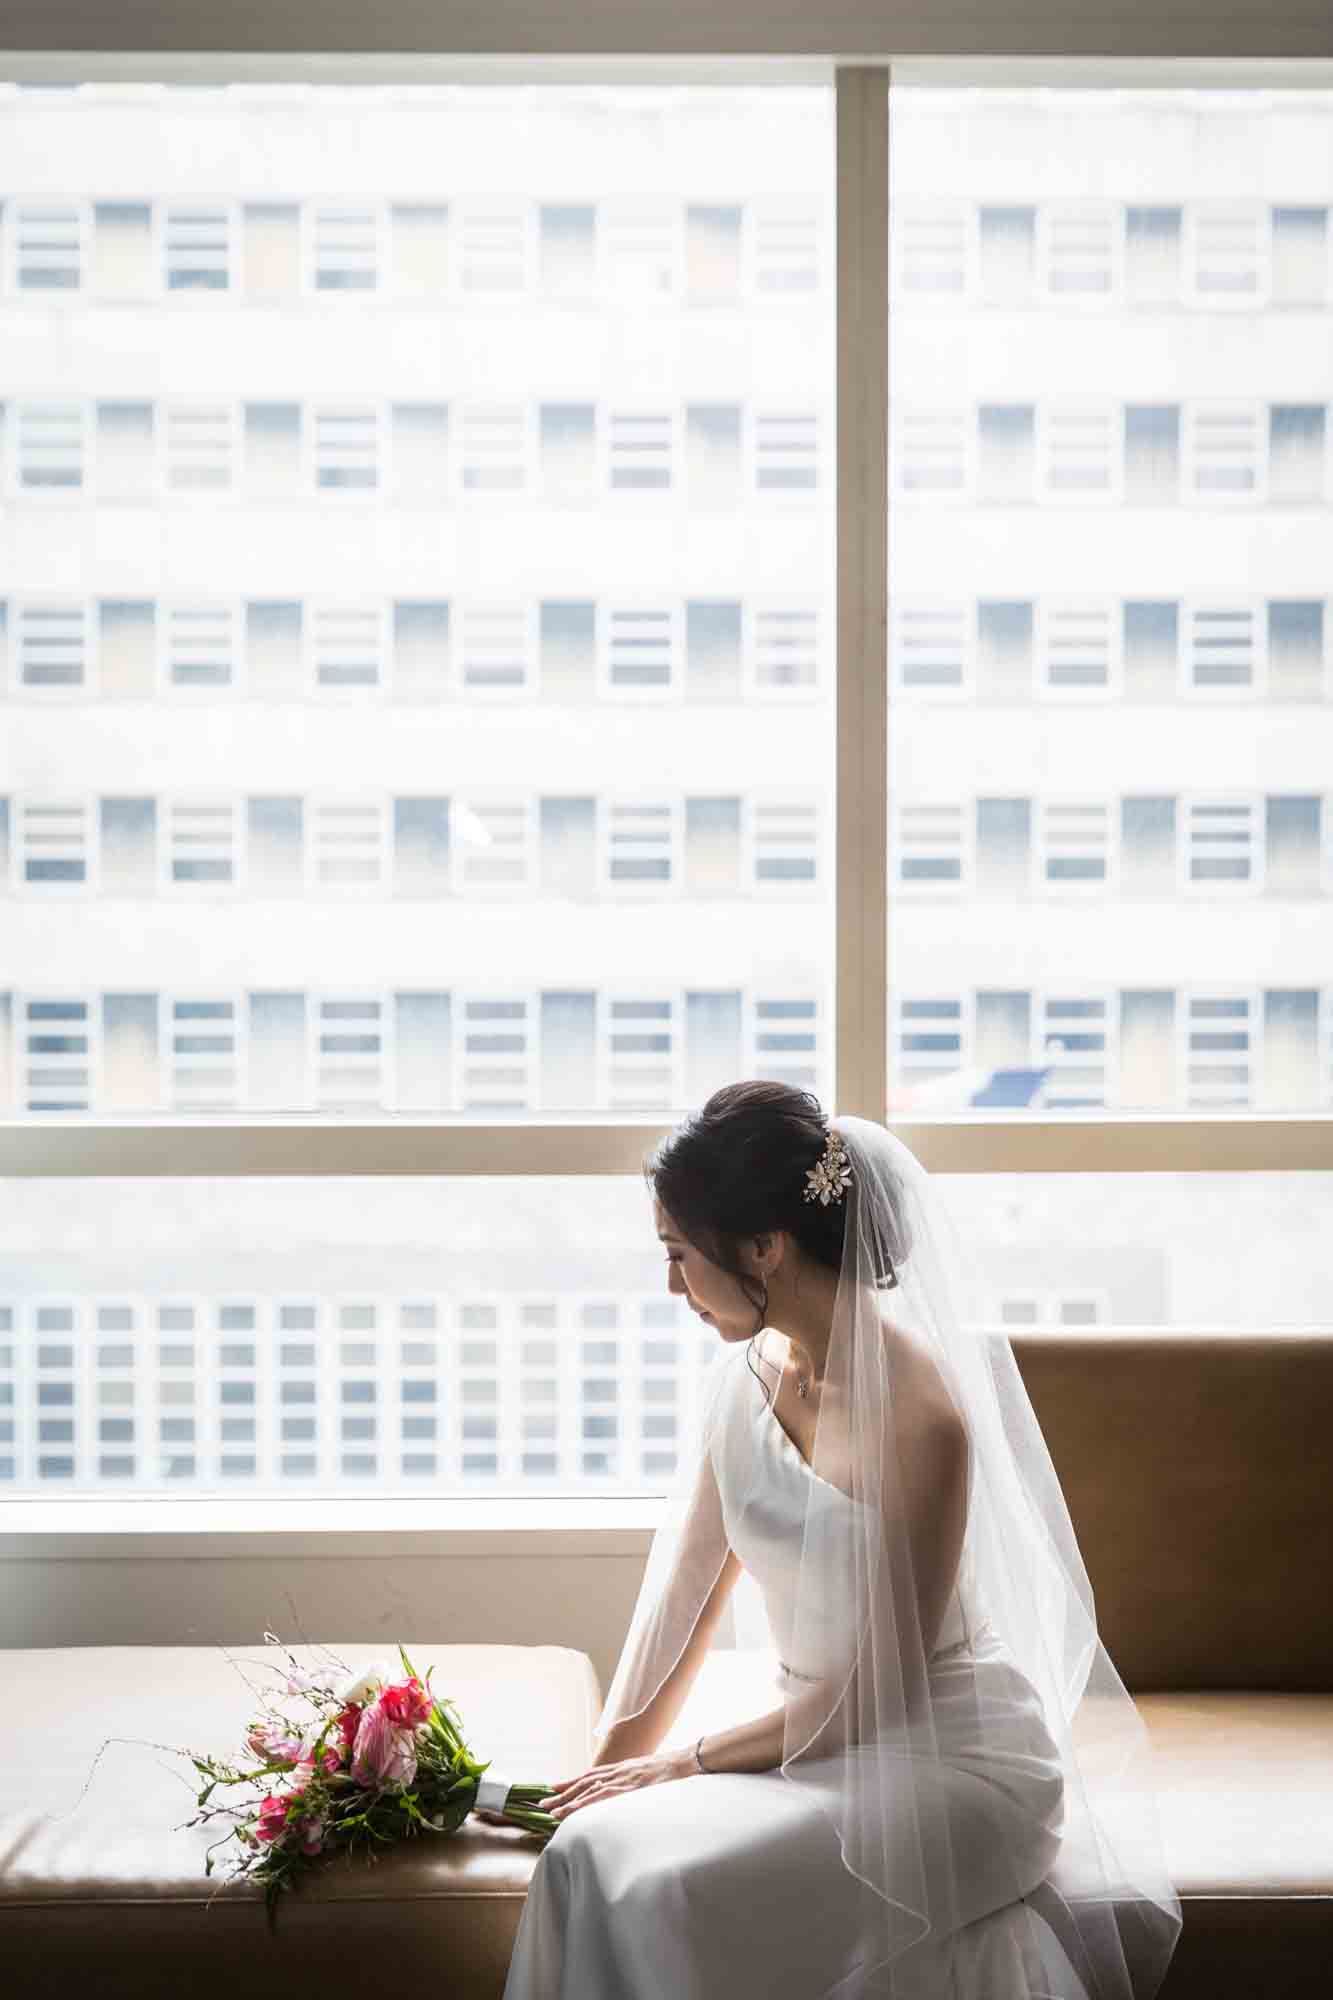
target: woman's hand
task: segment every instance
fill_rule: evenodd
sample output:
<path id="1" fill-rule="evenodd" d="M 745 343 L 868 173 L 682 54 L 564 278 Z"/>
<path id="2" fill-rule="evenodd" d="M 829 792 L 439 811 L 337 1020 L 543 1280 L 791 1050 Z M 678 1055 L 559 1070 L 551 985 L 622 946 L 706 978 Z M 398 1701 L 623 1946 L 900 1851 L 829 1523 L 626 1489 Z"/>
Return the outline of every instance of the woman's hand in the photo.
<path id="1" fill-rule="evenodd" d="M 691 1749 L 674 1749 L 647 1756 L 633 1758 L 598 1766 L 559 1786 L 537 1803 L 541 1809 L 550 1811 L 556 1818 L 563 1818 L 597 1801 L 648 1786 L 668 1782 L 696 1774 L 697 1768 Z"/>

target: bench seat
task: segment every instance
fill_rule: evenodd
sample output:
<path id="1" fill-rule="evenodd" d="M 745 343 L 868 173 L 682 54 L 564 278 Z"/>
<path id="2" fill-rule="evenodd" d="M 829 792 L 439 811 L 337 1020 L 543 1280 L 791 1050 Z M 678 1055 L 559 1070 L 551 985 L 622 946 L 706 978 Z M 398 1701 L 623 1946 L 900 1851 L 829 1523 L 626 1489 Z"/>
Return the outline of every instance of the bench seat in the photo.
<path id="1" fill-rule="evenodd" d="M 4 1653 L 4 1698 L 0 1705 L 0 1963 L 10 2000 L 59 1995 L 92 2000 L 278 2000 L 331 1992 L 383 1965 L 387 1990 L 405 1991 L 422 1980 L 434 1991 L 499 2000 L 528 1882 L 541 1844 L 530 1836 L 470 1819 L 455 1837 L 405 1843 L 369 1863 L 336 1860 L 279 1905 L 276 1935 L 267 1932 L 262 1895 L 254 1885 L 204 1877 L 205 1849 L 226 1827 L 185 1829 L 199 1784 L 189 1763 L 138 1745 L 113 1743 L 104 1751 L 83 1801 L 75 1804 L 102 1739 L 127 1736 L 234 1756 L 255 1708 L 240 1667 L 260 1687 L 275 1683 L 249 1665 L 277 1652 L 261 1645 L 224 1654 L 211 1646 L 20 1649 Z M 457 1702 L 470 1747 L 512 1778 L 551 1782 L 586 1767 L 600 1697 L 592 1665 L 585 1654 L 560 1647 L 414 1644 L 409 1633 L 403 1643 L 419 1672 L 434 1664 L 433 1687 Z M 331 1645 L 353 1667 L 393 1655 L 393 1646 L 375 1641 Z M 296 1655 L 313 1666 L 315 1653 L 298 1645 Z"/>
<path id="2" fill-rule="evenodd" d="M 456 1838 L 410 1843 L 365 1866 L 337 1862 L 280 1905 L 277 1936 L 267 1934 L 259 1892 L 243 1883 L 215 1888 L 202 1874 L 208 1830 L 180 1828 L 194 1811 L 189 1764 L 139 1746 L 110 1744 L 81 1802 L 75 1803 L 101 1739 L 122 1736 L 234 1752 L 254 1704 L 242 1676 L 266 1649 L 236 1649 L 234 1665 L 216 1648 L 121 1647 L 8 1651 L 0 1716 L 0 1955 L 16 2000 L 56 1990 L 114 2000 L 176 1996 L 298 2000 L 354 1966 L 361 1974 L 381 1957 L 395 1980 L 444 1980 L 450 1993 L 498 2000 L 538 1843 L 518 1831 L 471 1821 Z M 1207 2000 L 1261 1992 L 1266 2000 L 1305 2000 L 1326 1988 L 1333 1918 L 1333 1693 L 1146 1692 L 1135 1697 L 1150 1735 L 1168 1869 L 1181 1894 L 1185 1925 L 1161 2000 Z M 471 1745 L 511 1776 L 552 1781 L 586 1767 L 600 1694 L 587 1656 L 556 1647 L 412 1645 L 413 1662 L 458 1702 Z M 754 1711 L 753 1689 L 771 1685 L 771 1663 L 719 1650 L 709 1658 L 669 1740 L 683 1743 Z M 334 1645 L 354 1666 L 384 1655 L 383 1643 Z"/>

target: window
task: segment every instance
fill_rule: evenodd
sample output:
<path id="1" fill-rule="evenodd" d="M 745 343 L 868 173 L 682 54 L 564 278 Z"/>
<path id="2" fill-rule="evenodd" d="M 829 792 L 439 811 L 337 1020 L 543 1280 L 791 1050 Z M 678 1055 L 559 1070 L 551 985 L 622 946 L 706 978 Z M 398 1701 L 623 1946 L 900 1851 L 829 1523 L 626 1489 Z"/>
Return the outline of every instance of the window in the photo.
<path id="1" fill-rule="evenodd" d="M 88 414 L 84 404 L 68 402 L 29 402 L 17 404 L 17 497 L 84 490 L 90 485 Z"/>
<path id="2" fill-rule="evenodd" d="M 1190 1109 L 1246 1108 L 1252 1101 L 1255 1018 L 1254 995 L 1236 990 L 1230 992 L 1198 991 L 1187 993 L 1181 1019 L 1183 1043 L 1181 1062 L 1185 1080 L 1184 1099 Z"/>
<path id="3" fill-rule="evenodd" d="M 1333 340 L 1326 267 L 1327 164 L 1295 102 L 1242 93 L 946 88 L 939 81 L 890 88 L 889 439 L 888 996 L 885 1042 L 891 1112 L 995 1112 L 1088 1118 L 1105 1111 L 1214 1113 L 1328 1103 L 1317 1043 L 1333 950 L 1333 911 L 1313 872 L 1327 813 L 1328 613 L 1323 561 L 1330 507 L 1328 420 Z M 963 217 L 976 217 L 976 282 L 960 279 Z M 1245 1053 L 1209 1037 L 1242 1032 L 1228 1014 L 1245 993 Z M 1267 180 L 1275 146 L 1284 148 L 1283 187 Z"/>
<path id="4" fill-rule="evenodd" d="M 624 1110 L 667 1109 L 681 1089 L 680 1066 L 682 1036 L 679 1032 L 680 1009 L 675 995 L 622 997 L 612 993 L 604 1000 L 603 1047 L 605 1101 L 614 1108 Z"/>
<path id="5" fill-rule="evenodd" d="M 310 286 L 315 293 L 362 294 L 375 291 L 380 285 L 383 255 L 381 210 L 374 204 L 355 201 L 313 203 L 308 212 L 310 271 Z"/>
<path id="6" fill-rule="evenodd" d="M 608 414 L 608 479 L 613 492 L 663 491 L 673 486 L 675 412 L 665 408 L 612 408 Z"/>
<path id="7" fill-rule="evenodd" d="M 747 882 L 757 891 L 767 891 L 775 895 L 804 895 L 817 886 L 819 879 L 820 824 L 818 803 L 809 799 L 760 797 L 750 799 L 748 816 L 749 860 L 745 872 Z"/>
<path id="8" fill-rule="evenodd" d="M 1184 813 L 1185 843 L 1183 855 L 1186 887 L 1213 894 L 1242 889 L 1253 891 L 1262 886 L 1262 825 L 1259 802 L 1253 799 L 1228 800 L 1200 797 L 1185 800 Z"/>
<path id="9" fill-rule="evenodd" d="M 1214 502 L 1237 499 L 1252 503 L 1262 497 L 1263 430 L 1261 409 L 1254 404 L 1197 402 L 1185 405 L 1185 477 L 1187 494 L 1192 498 Z"/>
<path id="10" fill-rule="evenodd" d="M 239 607 L 234 604 L 167 604 L 161 623 L 164 683 L 171 689 L 215 690 L 239 685 L 240 637 Z"/>
<path id="11" fill-rule="evenodd" d="M 92 802 L 87 799 L 50 797 L 16 799 L 15 804 L 15 887 L 46 892 L 67 890 L 84 891 L 95 882 L 95 843 Z"/>
<path id="12" fill-rule="evenodd" d="M 969 287 L 971 260 L 971 214 L 962 203 L 913 204 L 898 217 L 896 279 L 905 295 L 962 295 Z"/>
<path id="13" fill-rule="evenodd" d="M 780 303 L 801 296 L 817 296 L 823 277 L 820 266 L 821 246 L 826 234 L 825 222 L 815 201 L 798 196 L 757 196 L 751 205 L 751 263 L 753 294 L 760 300 L 767 298 Z"/>
<path id="14" fill-rule="evenodd" d="M 1184 666 L 1187 689 L 1197 691 L 1250 693 L 1260 686 L 1262 626 L 1258 609 L 1254 604 L 1194 603 L 1186 608 L 1186 646 Z"/>
<path id="15" fill-rule="evenodd" d="M 1050 501 L 1094 500 L 1104 502 L 1116 498 L 1119 484 L 1119 411 L 1112 405 L 1100 402 L 1076 403 L 1054 402 L 1042 412 L 1040 485 L 1043 497 Z"/>
<path id="16" fill-rule="evenodd" d="M 461 1007 L 460 1066 L 456 1100 L 469 1112 L 495 1113 L 533 1108 L 535 1094 L 532 1001 L 525 994 L 505 997 L 464 996 Z"/>
<path id="17" fill-rule="evenodd" d="M 1266 287 L 1268 258 L 1267 215 L 1259 204 L 1197 200 L 1187 209 L 1190 235 L 1187 266 L 1194 302 L 1211 310 L 1240 305 L 1253 307 L 1263 302 Z"/>
<path id="18" fill-rule="evenodd" d="M 1329 206 L 1307 204 L 1274 206 L 1271 213 L 1272 301 L 1275 306 L 1319 306 L 1328 302 L 1330 283 L 1329 240 Z"/>
<path id="19" fill-rule="evenodd" d="M 809 491 L 816 486 L 818 478 L 818 436 L 816 414 L 800 409 L 761 409 L 756 410 L 754 429 L 754 484 L 761 493 Z"/>
<path id="20" fill-rule="evenodd" d="M 87 210 L 84 204 L 25 200 L 7 203 L 5 220 L 12 238 L 10 285 L 22 293 L 77 292 L 84 283 L 87 234 Z"/>
<path id="21" fill-rule="evenodd" d="M 983 202 L 978 208 L 980 280 L 983 299 L 990 305 L 1014 305 L 1030 303 L 1036 276 L 1036 207 L 1028 205 L 999 205 Z"/>
<path id="22" fill-rule="evenodd" d="M 520 694 L 528 690 L 533 676 L 536 650 L 531 608 L 521 605 L 482 604 L 466 602 L 459 609 L 461 678 L 464 691 L 480 695 Z"/>
<path id="23" fill-rule="evenodd" d="M 646 606 L 619 605 L 613 602 L 606 607 L 603 622 L 603 683 L 608 694 L 619 695 L 642 693 L 659 695 L 671 691 L 677 678 L 676 663 L 679 651 L 679 617 L 676 605 Z"/>
<path id="24" fill-rule="evenodd" d="M 1104 800 L 1046 798 L 1038 802 L 1036 855 L 1039 889 L 1045 893 L 1105 896 L 1115 883 L 1114 825 L 1111 804 Z"/>
<path id="25" fill-rule="evenodd" d="M 183 994 L 170 994 L 166 996 L 168 1055 L 166 1086 L 168 1107 L 179 1114 L 237 1110 L 241 1101 L 245 1066 L 244 1015 L 237 995 L 195 999 Z"/>
<path id="26" fill-rule="evenodd" d="M 465 495 L 493 491 L 511 493 L 526 488 L 531 475 L 528 412 L 524 404 L 476 402 L 464 405 L 461 413 L 460 434 L 461 480 Z"/>
<path id="27" fill-rule="evenodd" d="M 274 84 L 237 76 L 207 94 L 209 157 L 171 146 L 203 100 L 117 81 L 3 98 L 17 138 L 3 216 L 15 390 L 2 414 L 8 537 L 0 778 L 13 966 L 0 992 L 0 1100 L 57 1155 L 148 1116 L 174 1164 L 196 1166 L 203 1123 L 227 1170 L 190 1191 L 210 1238 L 186 1241 L 177 1181 L 87 1173 L 78 1264 L 0 1295 L 0 1386 L 17 1397 L 0 1458 L 24 1494 L 653 1493 L 670 1474 L 716 1350 L 664 1292 L 634 1167 L 648 1134 L 738 1075 L 773 1076 L 896 1120 L 927 1156 L 959 1163 L 958 1209 L 985 1255 L 984 1292 L 1010 1324 L 1153 1325 L 1178 1314 L 1273 1323 L 1239 1261 L 1216 1276 L 1238 1215 L 1279 1249 L 1287 1313 L 1327 1314 L 1307 1221 L 1322 1190 L 1294 1166 L 1333 1104 L 1328 792 L 1329 184 L 1316 132 L 1326 93 L 1163 85 L 891 84 L 888 215 L 836 210 L 874 81 L 638 84 L 601 79 L 444 84 L 427 63 L 363 89 L 323 83 L 292 57 L 280 149 L 234 143 L 272 116 Z M 319 1121 L 330 1175 L 257 1177 L 231 1126 L 272 1117 Z M 888 277 L 890 395 L 880 396 L 873 322 L 834 342 L 838 253 L 864 304 Z M 21 205 L 58 211 L 42 252 L 71 283 L 15 278 Z M 37 1278 L 63 1221 L 26 1163 L 16 1182 Z M 443 1170 L 387 1173 L 399 1118 L 421 1119 Z M 887 985 L 837 947 L 854 921 L 887 920 Z M 1089 1172 L 1148 1128 L 1162 1174 Z M 881 739 L 880 613 L 892 671 L 884 769 L 859 754 Z M 1255 1209 L 1251 1166 L 1278 1156 L 1283 1199 Z M 34 329 L 87 368 L 33 372 Z M 881 516 L 871 444 L 885 419 L 891 500 Z M 21 163 L 59 159 L 58 195 Z M 111 944 L 146 939 L 129 976 Z"/>
<path id="28" fill-rule="evenodd" d="M 746 628 L 749 664 L 749 683 L 756 694 L 815 693 L 821 680 L 819 606 L 757 601 L 750 606 Z"/>
<path id="29" fill-rule="evenodd" d="M 663 892 L 679 885 L 682 820 L 680 801 L 637 797 L 621 801 L 613 796 L 605 802 L 603 867 L 607 887 L 614 892 L 638 896 Z"/>
<path id="30" fill-rule="evenodd" d="M 168 292 L 176 294 L 227 292 L 233 285 L 234 210 L 229 203 L 165 203 L 161 220 L 163 281 Z"/>
<path id="31" fill-rule="evenodd" d="M 972 621 L 964 604 L 944 602 L 937 604 L 907 602 L 895 606 L 892 619 L 891 662 L 899 691 L 936 695 L 966 693 L 971 679 Z"/>
<path id="32" fill-rule="evenodd" d="M 381 796 L 316 794 L 307 801 L 307 850 L 308 886 L 312 895 L 379 895 L 388 884 L 391 848 L 389 801 Z"/>
<path id="33" fill-rule="evenodd" d="M 529 287 L 532 252 L 531 212 L 526 204 L 498 199 L 471 198 L 458 211 L 459 281 L 464 294 L 501 299 L 521 296 Z"/>
<path id="34" fill-rule="evenodd" d="M 233 487 L 237 474 L 239 437 L 238 412 L 228 403 L 170 404 L 165 407 L 165 480 L 170 493 L 204 492 L 212 497 Z"/>
<path id="35" fill-rule="evenodd" d="M 320 493 L 361 493 L 377 491 L 382 484 L 380 463 L 381 441 L 380 413 L 375 407 L 329 404 L 315 407 L 311 421 L 314 482 Z"/>
<path id="36" fill-rule="evenodd" d="M 310 658 L 309 667 L 314 689 L 319 693 L 381 688 L 386 678 L 387 636 L 384 604 L 335 604 L 316 600 L 307 607 L 306 625 Z"/>
<path id="37" fill-rule="evenodd" d="M 1039 1060 L 1044 1073 L 1041 1094 L 1043 1108 L 1054 1110 L 1089 1110 L 1105 1106 L 1112 1101 L 1108 1094 L 1114 1087 L 1115 1067 L 1111 1042 L 1114 1000 L 1108 994 L 1046 992 L 1041 999 Z"/>
<path id="38" fill-rule="evenodd" d="M 1077 696 L 1118 692 L 1121 684 L 1118 606 L 1109 600 L 1082 602 L 1053 597 L 1040 602 L 1037 632 L 1039 688 L 1046 693 Z"/>
<path id="39" fill-rule="evenodd" d="M 967 412 L 961 407 L 947 408 L 903 407 L 900 403 L 897 418 L 897 448 L 894 454 L 895 483 L 906 496 L 964 496 L 971 477 L 970 449 L 971 437 Z"/>
<path id="40" fill-rule="evenodd" d="M 679 293 L 684 259 L 683 218 L 679 204 L 664 199 L 612 197 L 603 202 L 600 213 L 603 275 L 608 292 L 621 303 L 659 300 Z"/>
<path id="41" fill-rule="evenodd" d="M 238 884 L 242 862 L 242 801 L 236 797 L 168 796 L 163 802 L 160 888 L 164 891 L 197 895 L 202 892 L 231 892 Z"/>
<path id="42" fill-rule="evenodd" d="M 1045 291 L 1063 301 L 1076 300 L 1105 302 L 1118 287 L 1117 253 L 1119 216 L 1110 204 L 1091 203 L 1071 204 L 1055 202 L 1042 206 L 1041 272 Z"/>
<path id="43" fill-rule="evenodd" d="M 1180 299 L 1183 269 L 1183 207 L 1179 205 L 1127 203 L 1124 220 L 1124 268 L 1127 305 L 1132 308 L 1152 308 L 1175 304 Z"/>
<path id="44" fill-rule="evenodd" d="M 93 680 L 93 628 L 87 605 L 79 603 L 19 599 L 9 607 L 13 629 L 13 673 L 15 690 L 69 690 L 89 687 Z"/>
<path id="45" fill-rule="evenodd" d="M 454 814 L 459 889 L 483 895 L 525 892 L 531 885 L 535 861 L 535 826 L 532 800 L 523 798 L 490 798 L 471 795 L 456 802 Z"/>
<path id="46" fill-rule="evenodd" d="M 956 1094 L 958 1079 L 966 1076 L 970 1066 L 970 1024 L 962 996 L 918 997 L 902 994 L 895 1007 L 893 1076 L 898 1080 L 903 1101 L 919 1109 L 928 1109 L 932 1101 L 932 1086 L 943 1087 L 946 1102 Z"/>
<path id="47" fill-rule="evenodd" d="M 973 816 L 962 802 L 920 803 L 902 803 L 898 809 L 895 877 L 899 888 L 935 893 L 962 889 L 971 880 L 970 834 Z"/>

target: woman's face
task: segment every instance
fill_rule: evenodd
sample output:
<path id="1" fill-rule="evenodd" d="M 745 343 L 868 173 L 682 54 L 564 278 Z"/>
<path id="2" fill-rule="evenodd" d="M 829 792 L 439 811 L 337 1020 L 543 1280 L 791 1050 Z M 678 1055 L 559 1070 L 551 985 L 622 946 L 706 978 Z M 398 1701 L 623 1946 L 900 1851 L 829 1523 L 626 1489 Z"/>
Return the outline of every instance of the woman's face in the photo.
<path id="1" fill-rule="evenodd" d="M 668 1269 L 668 1289 L 673 1295 L 685 1297 L 692 1310 L 729 1342 L 748 1340 L 757 1330 L 758 1311 L 734 1277 L 713 1262 L 683 1236 L 659 1200 L 654 1203 L 655 1228 L 664 1245 Z"/>

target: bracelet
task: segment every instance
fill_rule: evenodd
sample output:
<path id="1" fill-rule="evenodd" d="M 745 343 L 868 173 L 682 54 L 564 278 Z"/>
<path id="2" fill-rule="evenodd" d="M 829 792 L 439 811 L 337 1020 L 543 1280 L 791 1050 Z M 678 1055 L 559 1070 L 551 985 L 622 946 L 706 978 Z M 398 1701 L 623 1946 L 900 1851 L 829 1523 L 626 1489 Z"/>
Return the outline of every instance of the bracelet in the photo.
<path id="1" fill-rule="evenodd" d="M 698 1772 L 705 1775 L 709 1774 L 708 1769 L 703 1763 L 700 1754 L 700 1747 L 705 1737 L 701 1736 L 695 1744 L 693 1753 L 695 1762 Z"/>

